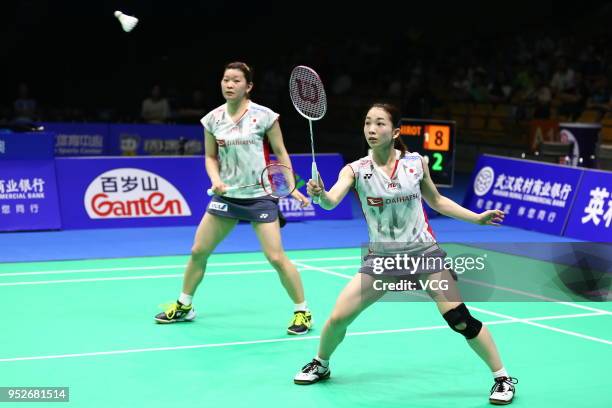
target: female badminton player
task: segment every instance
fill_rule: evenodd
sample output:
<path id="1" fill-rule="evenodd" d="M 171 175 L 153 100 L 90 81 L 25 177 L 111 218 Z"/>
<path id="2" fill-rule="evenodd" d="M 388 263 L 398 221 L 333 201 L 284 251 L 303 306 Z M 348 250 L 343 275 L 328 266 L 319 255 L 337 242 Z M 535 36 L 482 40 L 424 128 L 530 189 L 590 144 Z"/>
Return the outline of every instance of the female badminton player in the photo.
<path id="1" fill-rule="evenodd" d="M 191 253 L 185 272 L 182 291 L 176 302 L 163 312 L 154 317 L 158 323 L 193 321 L 197 315 L 191 301 L 195 292 L 203 278 L 207 260 L 215 248 L 230 232 L 241 219 L 251 222 L 266 258 L 278 273 L 282 284 L 295 305 L 293 316 L 287 330 L 288 334 L 303 335 L 311 329 L 312 318 L 306 302 L 300 276 L 296 268 L 289 260 L 283 250 L 280 231 L 278 200 L 268 195 L 258 180 L 268 161 L 267 141 L 281 164 L 291 167 L 290 159 L 284 145 L 277 113 L 250 100 L 250 92 L 253 87 L 252 72 L 249 66 L 242 62 L 233 62 L 225 67 L 221 81 L 221 90 L 226 103 L 205 115 L 201 121 L 205 129 L 205 164 L 214 195 L 197 229 Z M 310 200 L 297 190 L 293 190 L 292 196 L 306 206 Z M 249 186 L 245 188 L 231 189 L 238 186 Z"/>
<path id="2" fill-rule="evenodd" d="M 393 260 L 393 255 L 407 254 L 413 258 L 421 257 L 422 261 L 445 257 L 446 253 L 438 246 L 423 211 L 421 196 L 435 210 L 450 217 L 482 225 L 499 225 L 505 214 L 498 210 L 490 210 L 477 214 L 462 207 L 439 193 L 431 179 L 428 168 L 419 153 L 409 153 L 399 138 L 398 112 L 391 104 L 374 104 L 367 113 L 364 125 L 364 134 L 370 149 L 369 155 L 342 168 L 335 186 L 326 192 L 321 182 L 308 181 L 308 195 L 320 197 L 320 207 L 331 211 L 353 187 L 356 191 L 368 226 L 370 242 L 368 255 L 359 271 L 341 292 L 333 310 L 323 329 L 317 356 L 294 377 L 295 384 L 312 384 L 330 377 L 329 361 L 333 352 L 344 338 L 348 325 L 365 309 L 383 296 L 386 282 L 399 282 L 399 276 L 421 276 L 430 281 L 447 282 L 448 289 L 441 291 L 439 285 L 429 285 L 426 290 L 435 302 L 439 311 L 452 330 L 464 336 L 471 347 L 493 372 L 494 384 L 490 392 L 490 402 L 494 404 L 509 404 L 513 399 L 517 380 L 509 376 L 501 361 L 497 348 L 487 327 L 472 315 L 461 299 L 456 284 L 456 274 L 451 270 L 445 269 L 441 262 L 422 262 L 407 272 L 402 266 L 380 261 Z M 389 269 L 377 268 L 383 264 Z"/>

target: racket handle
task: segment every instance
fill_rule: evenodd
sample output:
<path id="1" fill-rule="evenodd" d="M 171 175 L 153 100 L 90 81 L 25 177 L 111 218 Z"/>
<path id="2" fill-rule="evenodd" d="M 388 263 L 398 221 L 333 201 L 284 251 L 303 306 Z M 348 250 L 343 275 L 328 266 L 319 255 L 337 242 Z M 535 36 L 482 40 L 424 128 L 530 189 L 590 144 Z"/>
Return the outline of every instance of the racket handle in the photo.
<path id="1" fill-rule="evenodd" d="M 319 181 L 319 176 L 316 164 L 313 160 L 311 170 L 311 177 L 318 185 Z M 320 203 L 320 198 L 319 196 L 315 196 L 314 198 L 313 196 L 313 203 L 318 204 Z"/>
<path id="2" fill-rule="evenodd" d="M 215 194 L 212 189 L 213 188 L 209 188 L 207 191 L 207 195 L 210 196 L 216 195 Z M 237 189 L 236 187 L 230 186 L 231 187 L 226 187 L 225 192 L 227 192 L 232 191 Z"/>

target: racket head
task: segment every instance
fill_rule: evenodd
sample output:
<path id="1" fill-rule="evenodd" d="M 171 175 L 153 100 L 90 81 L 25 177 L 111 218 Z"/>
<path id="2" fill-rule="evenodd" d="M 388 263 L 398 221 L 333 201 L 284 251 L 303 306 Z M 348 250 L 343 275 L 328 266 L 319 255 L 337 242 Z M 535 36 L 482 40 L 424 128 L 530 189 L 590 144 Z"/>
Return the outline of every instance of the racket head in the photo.
<path id="1" fill-rule="evenodd" d="M 325 115 L 327 106 L 326 94 L 321 80 L 317 73 L 312 69 L 306 66 L 296 66 L 292 71 L 290 76 L 289 83 L 290 96 L 293 104 L 297 111 L 305 118 L 311 120 L 319 120 Z"/>
<path id="2" fill-rule="evenodd" d="M 297 184 L 295 175 L 291 168 L 285 165 L 277 163 L 273 163 L 265 167 L 261 175 L 261 184 L 268 195 L 277 198 L 282 198 L 291 195 L 296 188 Z"/>

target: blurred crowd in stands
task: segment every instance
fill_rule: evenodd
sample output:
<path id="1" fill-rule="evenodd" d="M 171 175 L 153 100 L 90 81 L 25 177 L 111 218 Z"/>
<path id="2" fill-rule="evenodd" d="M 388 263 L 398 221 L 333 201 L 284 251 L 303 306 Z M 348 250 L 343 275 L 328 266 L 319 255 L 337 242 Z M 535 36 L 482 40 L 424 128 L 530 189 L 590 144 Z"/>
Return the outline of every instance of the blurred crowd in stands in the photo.
<path id="1" fill-rule="evenodd" d="M 583 37 L 560 35 L 491 37 L 461 44 L 432 42 L 426 38 L 423 31 L 409 31 L 387 42 L 373 38 L 346 38 L 330 47 L 314 42 L 298 52 L 290 53 L 285 49 L 282 57 L 260 61 L 248 61 L 255 69 L 254 100 L 282 113 L 291 107 L 287 94 L 287 81 L 291 67 L 301 63 L 315 67 L 321 74 L 329 95 L 329 112 L 353 112 L 375 99 L 385 99 L 398 103 L 404 115 L 414 117 L 429 117 L 452 103 L 504 104 L 511 106 L 514 120 L 549 119 L 578 120 L 585 110 L 595 110 L 600 120 L 611 110 L 612 50 L 609 36 Z M 193 81 L 183 83 L 181 75 L 154 79 L 154 83 L 139 83 L 115 104 L 96 105 L 96 88 L 91 89 L 90 100 L 61 105 L 54 103 L 53 95 L 43 95 L 31 79 L 23 78 L 23 83 L 15 83 L 13 102 L 0 107 L 0 122 L 52 121 L 85 122 L 197 123 L 206 112 L 222 103 L 218 87 L 193 87 Z M 346 122 L 342 114 L 332 115 L 331 121 Z M 220 78 L 220 66 L 213 66 L 210 71 Z M 148 88 L 146 93 L 134 94 Z"/>

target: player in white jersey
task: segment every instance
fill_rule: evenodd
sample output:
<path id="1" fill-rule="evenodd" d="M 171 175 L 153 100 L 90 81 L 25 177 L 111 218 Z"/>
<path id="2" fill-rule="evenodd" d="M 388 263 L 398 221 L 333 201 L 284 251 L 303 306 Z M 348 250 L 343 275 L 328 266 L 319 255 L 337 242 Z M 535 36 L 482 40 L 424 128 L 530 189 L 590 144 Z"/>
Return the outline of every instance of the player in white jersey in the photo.
<path id="1" fill-rule="evenodd" d="M 190 257 L 185 272 L 182 291 L 176 303 L 154 317 L 158 323 L 174 323 L 194 320 L 196 315 L 192 303 L 192 298 L 204 275 L 207 260 L 215 248 L 230 232 L 240 220 L 250 221 L 260 242 L 265 256 L 278 273 L 282 284 L 295 305 L 293 315 L 286 333 L 299 335 L 308 333 L 312 325 L 312 317 L 307 305 L 300 276 L 297 270 L 284 253 L 280 233 L 280 212 L 278 208 L 278 200 L 267 195 L 261 186 L 226 191 L 227 186 L 243 186 L 257 183 L 262 172 L 268 163 L 267 142 L 271 145 L 279 163 L 291 167 L 290 159 L 284 145 L 277 114 L 271 110 L 251 101 L 249 94 L 253 86 L 251 69 L 243 62 L 234 62 L 225 67 L 220 86 L 226 103 L 210 112 L 201 120 L 205 130 L 205 165 L 215 194 L 197 229 Z M 306 206 L 310 201 L 296 189 L 291 195 Z"/>
<path id="2" fill-rule="evenodd" d="M 430 177 L 428 168 L 418 153 L 409 153 L 399 138 L 399 115 L 393 106 L 386 104 L 374 104 L 365 117 L 364 134 L 371 149 L 369 155 L 346 166 L 341 170 L 337 183 L 327 192 L 320 182 L 308 181 L 308 195 L 321 197 L 320 206 L 331 211 L 353 187 L 356 191 L 367 222 L 370 240 L 369 251 L 359 272 L 340 293 L 335 306 L 323 329 L 317 356 L 294 377 L 295 384 L 312 384 L 330 377 L 329 360 L 336 347 L 343 341 L 348 326 L 360 313 L 383 296 L 390 283 L 397 284 L 402 276 L 425 276 L 429 281 L 446 282 L 448 290 L 434 290 L 430 285 L 426 290 L 435 302 L 439 311 L 452 329 L 465 337 L 470 346 L 490 368 L 495 382 L 491 390 L 489 399 L 492 404 L 508 404 L 512 402 L 517 380 L 509 376 L 504 367 L 489 330 L 480 321 L 473 317 L 461 299 L 456 283 L 456 275 L 439 263 L 422 262 L 419 267 L 408 268 L 383 261 L 393 259 L 393 255 L 406 254 L 412 259 L 436 260 L 447 255 L 438 246 L 424 213 L 421 198 L 425 199 L 433 209 L 447 216 L 482 225 L 499 225 L 505 214 L 498 210 L 490 210 L 477 214 L 440 195 Z M 379 271 L 374 270 L 383 265 L 390 270 Z"/>

